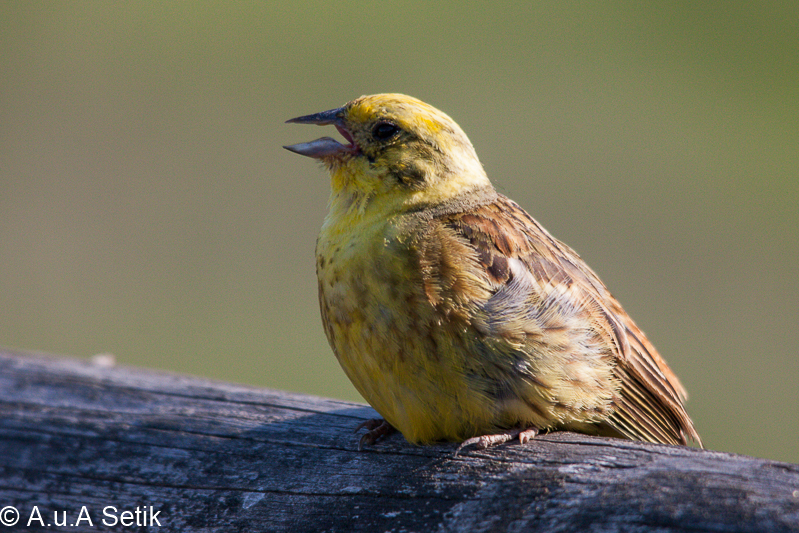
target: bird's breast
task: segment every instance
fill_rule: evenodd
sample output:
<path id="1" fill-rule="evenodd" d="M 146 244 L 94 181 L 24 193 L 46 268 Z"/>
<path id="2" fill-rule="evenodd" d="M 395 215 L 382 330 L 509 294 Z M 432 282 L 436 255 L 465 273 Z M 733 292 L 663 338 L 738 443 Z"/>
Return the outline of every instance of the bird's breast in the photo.
<path id="1" fill-rule="evenodd" d="M 386 219 L 367 224 L 342 224 L 327 220 L 317 241 L 317 269 L 320 303 L 328 337 L 348 375 L 354 366 L 365 367 L 363 373 L 383 371 L 404 357 L 407 329 L 421 320 L 419 313 L 423 313 L 423 296 L 412 261 L 412 255 L 393 221 Z M 367 376 L 356 376 L 359 381 Z"/>
<path id="2" fill-rule="evenodd" d="M 367 224 L 355 223 L 344 224 L 328 216 L 317 241 L 317 267 L 320 309 L 327 337 L 340 364 L 355 387 L 378 412 L 412 442 L 427 442 L 441 438 L 452 438 L 462 432 L 460 425 L 466 417 L 460 413 L 461 395 L 466 392 L 462 364 L 452 358 L 461 351 L 455 347 L 447 325 L 428 299 L 414 246 L 414 235 L 401 220 L 385 219 Z"/>

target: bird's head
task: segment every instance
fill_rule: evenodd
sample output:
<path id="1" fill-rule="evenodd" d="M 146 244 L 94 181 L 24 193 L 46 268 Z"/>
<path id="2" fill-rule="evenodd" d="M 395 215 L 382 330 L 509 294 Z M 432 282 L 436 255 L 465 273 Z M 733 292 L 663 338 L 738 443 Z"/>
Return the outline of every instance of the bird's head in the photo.
<path id="1" fill-rule="evenodd" d="M 292 119 L 286 122 L 302 124 L 333 125 L 348 143 L 343 144 L 329 137 L 284 147 L 290 151 L 320 160 L 326 165 L 331 175 L 334 200 L 337 195 L 358 197 L 367 203 L 378 202 L 384 208 L 390 205 L 397 209 L 417 208 L 424 205 L 436 205 L 478 189 L 491 186 L 467 136 L 451 118 L 437 109 L 417 99 L 401 94 L 378 94 L 361 97 L 335 109 Z"/>

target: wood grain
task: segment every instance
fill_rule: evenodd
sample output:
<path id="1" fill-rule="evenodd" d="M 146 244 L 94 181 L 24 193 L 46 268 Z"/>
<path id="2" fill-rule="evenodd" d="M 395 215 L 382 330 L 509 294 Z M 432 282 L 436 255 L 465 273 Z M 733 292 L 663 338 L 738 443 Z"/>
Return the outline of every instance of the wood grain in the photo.
<path id="1" fill-rule="evenodd" d="M 108 367 L 87 361 L 0 350 L 0 508 L 13 505 L 20 513 L 20 522 L 8 531 L 122 531 L 121 512 L 153 508 L 160 526 L 139 531 L 447 531 L 646 532 L 693 531 L 758 532 L 799 531 L 799 465 L 703 450 L 561 433 L 540 436 L 527 445 L 508 445 L 454 456 L 455 445 L 411 446 L 399 434 L 360 453 L 352 430 L 360 421 L 377 416 L 371 408 L 359 404 L 126 367 Z M 74 524 L 85 507 L 84 520 L 69 529 L 53 525 L 53 517 Z M 35 505 L 46 527 L 35 520 L 26 527 Z"/>

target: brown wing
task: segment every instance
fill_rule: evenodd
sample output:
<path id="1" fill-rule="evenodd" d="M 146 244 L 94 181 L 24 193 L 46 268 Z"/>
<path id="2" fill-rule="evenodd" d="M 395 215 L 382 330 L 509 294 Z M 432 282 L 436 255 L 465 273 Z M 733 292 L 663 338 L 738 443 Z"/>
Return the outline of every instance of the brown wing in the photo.
<path id="1" fill-rule="evenodd" d="M 613 400 L 613 411 L 604 422 L 618 433 L 631 439 L 672 444 L 686 444 L 689 439 L 702 444 L 683 405 L 686 395 L 684 388 L 649 341 L 595 274 L 572 249 L 552 237 L 518 205 L 500 194 L 496 201 L 461 213 L 446 215 L 439 221 L 467 240 L 474 249 L 487 277 L 498 294 L 513 281 L 513 269 L 508 266 L 523 264 L 534 278 L 539 282 L 562 288 L 567 297 L 581 303 L 581 313 L 589 312 L 590 325 L 607 344 L 615 359 L 614 373 L 621 385 Z"/>

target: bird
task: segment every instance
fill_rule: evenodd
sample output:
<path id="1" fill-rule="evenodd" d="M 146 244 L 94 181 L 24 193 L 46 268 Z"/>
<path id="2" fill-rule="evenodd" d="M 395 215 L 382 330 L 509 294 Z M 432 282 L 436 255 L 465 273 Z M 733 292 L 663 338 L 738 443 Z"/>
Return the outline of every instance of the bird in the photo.
<path id="1" fill-rule="evenodd" d="M 577 253 L 555 238 L 515 202 L 497 191 L 489 180 L 469 138 L 452 118 L 429 104 L 403 94 L 365 95 L 334 109 L 291 119 L 286 123 L 334 126 L 345 142 L 328 137 L 286 146 L 289 151 L 318 160 L 330 175 L 329 209 L 316 242 L 316 268 L 321 319 L 332 351 L 354 387 L 382 418 L 361 423 L 356 430 L 366 427 L 358 447 L 368 446 L 398 430 L 408 442 L 420 445 L 448 441 L 480 449 L 516 439 L 524 444 L 541 432 L 561 430 L 654 443 L 703 446 L 685 406 L 686 390 L 646 336 Z"/>

